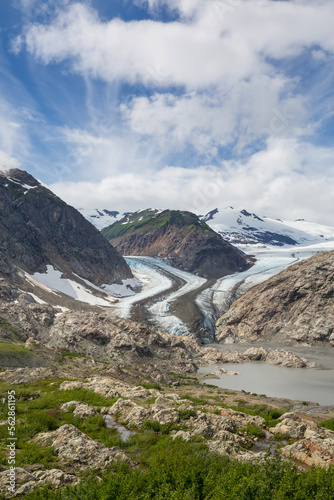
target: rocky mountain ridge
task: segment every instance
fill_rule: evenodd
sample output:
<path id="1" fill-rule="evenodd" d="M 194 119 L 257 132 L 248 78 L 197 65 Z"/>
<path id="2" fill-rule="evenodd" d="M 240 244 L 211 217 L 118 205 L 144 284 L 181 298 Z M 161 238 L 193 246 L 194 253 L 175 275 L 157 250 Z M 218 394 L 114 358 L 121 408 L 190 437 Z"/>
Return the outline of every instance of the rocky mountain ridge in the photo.
<path id="1" fill-rule="evenodd" d="M 300 246 L 319 244 L 327 245 L 326 243 L 334 241 L 334 227 L 324 225 L 302 219 L 292 220 L 287 220 L 259 215 L 247 210 L 230 206 L 216 208 L 203 215 L 198 215 L 199 219 L 203 221 L 230 243 L 237 246 L 275 247 Z M 78 209 L 82 214 L 93 224 L 100 230 L 122 219 L 131 215 L 136 212 L 128 212 L 122 213 L 118 211 L 94 208 L 96 209 Z"/>
<path id="2" fill-rule="evenodd" d="M 274 247 L 301 246 L 317 244 L 325 244 L 334 241 L 334 227 L 327 226 L 300 219 L 293 221 L 289 221 L 262 216 L 255 214 L 244 209 L 240 209 L 229 206 L 224 208 L 217 208 L 199 217 L 224 238 L 232 244 L 242 246 L 246 245 L 251 246 Z"/>
<path id="3" fill-rule="evenodd" d="M 225 241 L 194 214 L 175 210 L 147 210 L 134 213 L 122 219 L 111 226 L 102 230 L 102 234 L 114 245 L 121 254 L 126 255 L 147 256 L 164 258 L 177 267 L 208 279 L 216 279 L 235 272 L 247 269 L 251 265 L 242 253 Z"/>
<path id="4" fill-rule="evenodd" d="M 15 266 L 30 274 L 46 272 L 48 264 L 75 281 L 78 277 L 97 285 L 119 283 L 133 277 L 130 269 L 124 260 L 112 246 L 105 240 L 97 229 L 92 225 L 77 211 L 65 203 L 26 172 L 17 169 L 13 169 L 8 171 L 0 172 L 0 270 L 4 273 L 10 274 Z"/>
<path id="5" fill-rule="evenodd" d="M 216 336 L 218 341 L 223 343 L 272 341 L 295 344 L 315 345 L 322 342 L 334 346 L 334 309 L 333 305 L 334 297 L 334 251 L 320 253 L 308 259 L 294 265 L 263 283 L 252 288 L 248 292 L 233 303 L 228 312 L 219 319 L 216 324 Z"/>

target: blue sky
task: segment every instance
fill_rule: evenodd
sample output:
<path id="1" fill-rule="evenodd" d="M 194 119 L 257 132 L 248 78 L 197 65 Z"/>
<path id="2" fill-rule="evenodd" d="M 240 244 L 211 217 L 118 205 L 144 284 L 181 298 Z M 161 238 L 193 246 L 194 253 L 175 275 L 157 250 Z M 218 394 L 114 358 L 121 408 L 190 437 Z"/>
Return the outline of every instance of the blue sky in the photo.
<path id="1" fill-rule="evenodd" d="M 29 171 L 74 206 L 132 210 L 153 206 L 185 209 L 200 212 L 229 205 L 239 206 L 266 215 L 292 219 L 301 217 L 333 225 L 334 194 L 333 103 L 334 6 L 332 0 L 112 0 L 71 1 L 10 0 L 0 3 L 0 164 L 8 168 L 17 166 Z"/>

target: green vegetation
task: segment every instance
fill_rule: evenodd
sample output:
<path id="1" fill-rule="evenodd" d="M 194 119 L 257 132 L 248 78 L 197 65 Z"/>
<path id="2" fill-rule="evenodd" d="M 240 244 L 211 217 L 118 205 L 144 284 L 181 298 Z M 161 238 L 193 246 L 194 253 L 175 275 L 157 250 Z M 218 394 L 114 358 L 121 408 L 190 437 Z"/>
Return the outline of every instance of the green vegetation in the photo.
<path id="1" fill-rule="evenodd" d="M 157 421 L 153 420 L 146 420 L 143 425 L 142 428 L 144 430 L 151 430 L 157 433 L 164 435 L 168 435 L 172 430 L 179 430 L 179 426 L 176 425 L 171 423 L 161 424 Z"/>
<path id="2" fill-rule="evenodd" d="M 19 344 L 2 341 L 0 341 L 0 357 L 17 356 L 33 357 L 34 356 L 32 352 L 26 349 L 23 344 Z"/>
<path id="3" fill-rule="evenodd" d="M 128 216 L 108 227 L 103 229 L 102 233 L 109 241 L 123 236 L 127 236 L 133 233 L 148 233 L 172 225 L 177 226 L 182 230 L 191 230 L 195 229 L 199 230 L 207 235 L 210 234 L 217 235 L 207 224 L 199 220 L 197 216 L 189 212 L 181 211 L 166 210 L 160 213 L 156 213 L 151 210 L 146 210 Z"/>
<path id="4" fill-rule="evenodd" d="M 145 383 L 140 383 L 136 385 L 137 387 L 140 386 L 145 388 L 146 389 L 155 389 L 161 391 L 163 390 L 161 386 L 158 384 L 154 384 L 143 382 Z"/>
<path id="5" fill-rule="evenodd" d="M 194 410 L 189 409 L 187 410 L 179 410 L 179 416 L 181 420 L 187 420 L 191 418 L 192 417 L 196 417 L 197 415 L 196 411 Z"/>
<path id="6" fill-rule="evenodd" d="M 231 407 L 235 410 L 254 416 L 258 415 L 264 418 L 266 427 L 274 427 L 277 423 L 278 418 L 284 414 L 287 410 L 275 408 L 270 408 L 265 405 L 250 405 L 244 406 Z"/>
<path id="7" fill-rule="evenodd" d="M 241 429 L 241 432 L 245 432 L 248 436 L 260 438 L 265 438 L 265 432 L 261 428 L 254 424 L 248 424 L 245 428 Z"/>
<path id="8" fill-rule="evenodd" d="M 247 464 L 231 461 L 226 457 L 208 452 L 207 447 L 199 443 L 186 443 L 180 440 L 173 441 L 169 436 L 159 437 L 148 431 L 144 434 L 133 436 L 124 448 L 129 455 L 140 452 L 141 468 L 132 468 L 125 464 L 116 464 L 103 474 L 99 481 L 92 475 L 74 487 L 69 487 L 64 490 L 53 491 L 47 487 L 24 497 L 28 500 L 99 500 L 144 500 L 148 499 L 171 500 L 282 500 L 329 500 L 333 498 L 334 486 L 334 467 L 327 469 L 313 468 L 307 471 L 302 471 L 290 463 L 276 458 L 269 460 L 263 465 Z"/>
<path id="9" fill-rule="evenodd" d="M 103 443 L 107 446 L 120 445 L 120 435 L 113 429 L 106 429 L 103 417 L 99 415 L 84 420 L 73 416 L 73 411 L 65 412 L 59 410 L 59 405 L 73 400 L 80 401 L 98 407 L 111 406 L 118 398 L 106 398 L 89 390 L 80 388 L 64 391 L 59 389 L 60 381 L 53 381 L 49 380 L 15 386 L 16 400 L 16 420 L 20 423 L 16 427 L 17 465 L 32 464 L 39 463 L 48 468 L 54 467 L 57 460 L 53 453 L 51 448 L 42 448 L 30 441 L 36 434 L 55 430 L 65 423 L 74 425 L 94 439 Z M 7 398 L 7 390 L 13 390 L 13 386 L 7 386 L 0 384 L 0 398 Z M 3 444 L 8 436 L 7 426 L 0 426 L 0 438 Z M 0 465 L 6 465 L 4 444 L 0 448 Z M 6 419 L 8 408 L 6 404 L 0 418 Z"/>
<path id="10" fill-rule="evenodd" d="M 334 418 L 327 420 L 320 423 L 318 424 L 321 426 L 327 429 L 334 431 Z"/>
<path id="11" fill-rule="evenodd" d="M 16 465 L 21 467 L 38 464 L 47 468 L 63 468 L 51 447 L 41 447 L 31 440 L 37 433 L 53 431 L 64 424 L 72 424 L 92 438 L 108 447 L 120 446 L 137 466 L 121 463 L 115 464 L 102 474 L 98 471 L 91 471 L 78 486 L 55 490 L 46 486 L 26 496 L 26 500 L 114 500 L 146 500 L 150 499 L 169 500 L 273 500 L 325 500 L 334 499 L 334 467 L 302 470 L 290 462 L 281 459 L 277 456 L 260 464 L 238 462 L 209 451 L 202 436 L 195 436 L 189 443 L 179 439 L 173 441 L 170 431 L 185 428 L 185 424 L 160 424 L 156 421 L 146 421 L 142 429 L 123 442 L 115 429 L 106 429 L 104 419 L 99 413 L 85 420 L 73 415 L 74 406 L 69 412 L 60 411 L 59 406 L 67 401 L 78 400 L 99 408 L 112 405 L 117 399 L 109 399 L 86 389 L 59 390 L 61 380 L 46 380 L 15 386 L 17 418 L 17 446 Z M 252 414 L 261 414 L 269 423 L 274 421 L 285 411 L 257 405 L 237 409 Z M 249 425 L 243 430 L 250 436 L 263 438 L 263 430 L 255 425 Z M 197 414 L 194 410 L 179 410 L 180 420 L 186 420 Z M 7 426 L 0 426 L 0 441 L 5 443 L 7 435 Z M 205 400 L 186 394 L 185 397 L 201 404 L 208 404 Z M 6 465 L 5 446 L 2 445 L 0 465 Z M 0 385 L 0 397 L 6 397 L 8 386 Z M 333 426 L 333 420 L 322 423 Z M 1 418 L 7 417 L 4 410 Z"/>

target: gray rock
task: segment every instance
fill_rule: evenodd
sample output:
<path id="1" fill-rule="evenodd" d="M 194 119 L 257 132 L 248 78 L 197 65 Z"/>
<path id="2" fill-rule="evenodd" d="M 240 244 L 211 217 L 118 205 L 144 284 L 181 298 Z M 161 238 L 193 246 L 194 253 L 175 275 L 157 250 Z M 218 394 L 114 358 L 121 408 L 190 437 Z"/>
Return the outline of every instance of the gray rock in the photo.
<path id="1" fill-rule="evenodd" d="M 62 462 L 62 463 L 73 466 L 74 468 L 83 470 L 89 468 L 99 468 L 103 469 L 110 463 L 124 460 L 129 462 L 130 460 L 120 448 L 116 447 L 110 448 L 106 448 L 102 443 L 96 442 L 80 431 L 75 426 L 65 424 L 55 431 L 48 433 L 39 434 L 33 439 L 42 446 L 52 446 Z"/>

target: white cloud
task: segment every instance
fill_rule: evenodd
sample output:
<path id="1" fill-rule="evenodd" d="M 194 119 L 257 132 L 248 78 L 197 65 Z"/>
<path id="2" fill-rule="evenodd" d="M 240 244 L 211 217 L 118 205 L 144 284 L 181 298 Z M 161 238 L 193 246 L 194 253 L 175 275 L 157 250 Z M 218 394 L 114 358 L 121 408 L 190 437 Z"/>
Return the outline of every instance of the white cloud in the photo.
<path id="1" fill-rule="evenodd" d="M 0 164 L 11 168 L 18 167 L 20 163 L 19 159 L 25 156 L 29 148 L 29 140 L 26 132 L 21 122 L 20 110 L 14 110 L 7 102 L 0 98 Z"/>
<path id="2" fill-rule="evenodd" d="M 0 171 L 4 171 L 8 170 L 12 168 L 18 168 L 20 165 L 19 161 L 15 158 L 9 155 L 4 151 L 0 149 Z"/>
<path id="3" fill-rule="evenodd" d="M 191 169 L 167 167 L 157 171 L 147 169 L 141 172 L 120 173 L 97 182 L 65 182 L 53 184 L 50 188 L 73 206 L 90 208 L 95 207 L 123 211 L 129 211 L 150 207 L 184 209 L 199 213 L 204 213 L 214 208 L 231 205 L 242 207 L 262 215 L 293 219 L 303 217 L 315 221 L 332 224 L 332 214 L 334 210 L 334 149 L 318 148 L 284 138 L 274 138 L 269 141 L 267 149 L 256 154 L 249 160 L 244 162 L 228 161 L 220 167 L 206 166 Z M 313 170 L 315 158 L 320 172 Z"/>
<path id="4" fill-rule="evenodd" d="M 150 136 L 156 139 L 159 145 L 167 150 L 174 147 L 180 150 L 190 144 L 198 153 L 213 156 L 217 155 L 217 148 L 227 146 L 236 142 L 239 147 L 246 146 L 255 140 L 273 135 L 278 136 L 285 136 L 298 133 L 298 127 L 305 115 L 303 98 L 289 96 L 289 89 L 292 83 L 281 75 L 271 77 L 264 75 L 256 75 L 247 82 L 241 81 L 232 88 L 228 90 L 222 86 L 210 92 L 202 93 L 195 92 L 181 96 L 157 93 L 150 97 L 141 97 L 135 98 L 126 106 L 122 107 L 123 112 L 132 130 L 138 134 Z"/>
<path id="5" fill-rule="evenodd" d="M 184 85 L 189 89 L 218 84 L 223 80 L 228 84 L 262 71 L 273 71 L 265 63 L 265 57 L 280 58 L 300 53 L 306 48 L 316 45 L 329 52 L 334 51 L 334 12 L 332 2 L 323 1 L 321 7 L 305 1 L 291 2 L 273 2 L 269 0 L 257 0 L 242 2 L 234 7 L 228 16 L 217 16 L 217 1 L 196 2 L 201 14 L 195 20 L 166 23 L 148 20 L 128 22 L 117 19 L 102 23 L 95 11 L 84 4 L 77 3 L 64 10 L 48 25 L 35 24 L 28 27 L 24 35 L 27 50 L 45 64 L 70 60 L 74 71 L 110 82 L 117 80 L 147 83 L 162 87 L 173 85 Z"/>
<path id="6" fill-rule="evenodd" d="M 82 76 L 89 85 L 91 81 L 105 82 L 110 86 L 121 83 L 144 85 L 148 91 L 145 96 L 128 96 L 126 104 L 112 110 L 116 118 L 107 130 L 81 123 L 71 129 L 63 127 L 56 130 L 59 141 L 67 152 L 64 171 L 78 177 L 78 182 L 62 182 L 50 186 L 73 205 L 124 210 L 134 210 L 150 206 L 180 208 L 200 212 L 224 205 L 239 205 L 259 213 L 289 218 L 304 217 L 330 223 L 333 206 L 334 153 L 332 149 L 306 144 L 305 137 L 312 134 L 333 112 L 328 99 L 322 104 L 323 114 L 313 117 L 313 104 L 331 89 L 333 73 L 328 70 L 334 51 L 334 9 L 332 0 L 295 0 L 289 1 L 249 0 L 132 0 L 135 4 L 145 5 L 156 14 L 152 20 L 126 22 L 116 18 L 103 22 L 96 11 L 83 2 L 71 3 L 59 0 L 57 15 L 42 17 L 27 25 L 12 47 L 18 52 L 24 47 L 36 60 L 45 65 L 56 64 Z M 317 68 L 322 67 L 324 72 L 311 90 L 307 89 L 303 68 L 292 70 L 292 58 L 300 56 L 303 65 L 306 57 Z M 10 156 L 13 152 L 11 145 L 19 130 L 2 127 L 0 119 L 0 145 Z M 179 12 L 179 21 L 159 22 L 159 7 L 164 6 Z M 166 166 L 166 158 L 179 154 L 179 164 L 194 159 L 193 169 Z M 230 148 L 229 152 L 243 152 L 242 159 L 222 161 L 221 148 Z M 259 145 L 264 150 L 254 153 L 253 143 L 264 138 Z M 300 79 L 291 77 L 292 73 L 301 75 Z M 27 5 L 37 2 L 22 0 Z"/>

